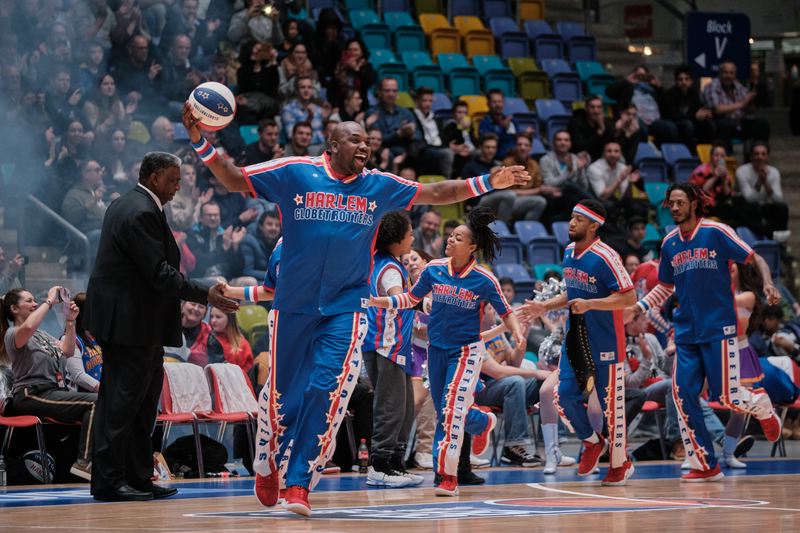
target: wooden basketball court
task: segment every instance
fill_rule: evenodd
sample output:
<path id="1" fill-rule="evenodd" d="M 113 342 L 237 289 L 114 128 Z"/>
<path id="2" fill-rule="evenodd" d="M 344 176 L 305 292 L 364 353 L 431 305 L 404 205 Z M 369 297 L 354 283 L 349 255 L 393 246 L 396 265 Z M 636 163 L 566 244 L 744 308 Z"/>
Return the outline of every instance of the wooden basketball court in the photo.
<path id="1" fill-rule="evenodd" d="M 574 467 L 561 469 L 556 476 L 543 476 L 540 469 L 498 468 L 478 471 L 487 481 L 485 486 L 463 487 L 459 498 L 436 498 L 432 493 L 432 474 L 428 473 L 424 485 L 413 489 L 367 489 L 365 475 L 345 474 L 324 477 L 310 499 L 315 515 L 308 520 L 278 509 L 262 509 L 252 494 L 252 478 L 174 482 L 181 492 L 176 498 L 142 503 L 99 503 L 90 498 L 87 485 L 31 486 L 0 490 L 0 531 L 37 532 L 163 531 L 167 532 L 332 531 L 365 532 L 454 532 L 575 531 L 581 530 L 647 533 L 662 531 L 744 531 L 759 532 L 800 531 L 800 460 L 749 460 L 747 471 L 732 473 L 719 483 L 691 484 L 679 483 L 679 465 L 674 462 L 636 463 L 637 472 L 626 487 L 600 487 L 600 476 L 577 478 Z"/>

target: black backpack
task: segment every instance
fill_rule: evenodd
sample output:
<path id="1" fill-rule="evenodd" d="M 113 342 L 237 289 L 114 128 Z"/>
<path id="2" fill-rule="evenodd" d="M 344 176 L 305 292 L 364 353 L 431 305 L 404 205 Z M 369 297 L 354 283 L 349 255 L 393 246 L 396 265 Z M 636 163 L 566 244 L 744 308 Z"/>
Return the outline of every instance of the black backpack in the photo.
<path id="1" fill-rule="evenodd" d="M 163 455 L 173 475 L 183 472 L 184 478 L 199 478 L 194 438 L 191 434 L 178 438 L 164 450 Z M 227 472 L 225 464 L 228 460 L 228 455 L 226 447 L 214 439 L 201 434 L 200 439 L 205 473 Z"/>

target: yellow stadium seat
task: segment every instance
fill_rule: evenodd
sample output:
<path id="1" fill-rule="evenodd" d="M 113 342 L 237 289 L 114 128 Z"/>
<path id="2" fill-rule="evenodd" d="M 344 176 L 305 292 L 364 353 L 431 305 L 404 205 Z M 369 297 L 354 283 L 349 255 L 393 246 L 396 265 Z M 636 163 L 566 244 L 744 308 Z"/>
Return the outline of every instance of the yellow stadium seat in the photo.
<path id="1" fill-rule="evenodd" d="M 449 220 L 463 220 L 464 210 L 462 203 L 455 203 L 457 204 L 440 205 L 436 207 L 436 211 L 437 211 L 441 214 L 443 223 Z"/>
<path id="2" fill-rule="evenodd" d="M 459 99 L 465 102 L 468 107 L 468 113 L 470 117 L 482 116 L 488 113 L 489 109 L 487 100 L 485 96 L 475 95 L 477 96 L 461 96 Z"/>
<path id="3" fill-rule="evenodd" d="M 467 35 L 471 32 L 490 32 L 479 18 L 475 16 L 457 16 L 453 18 L 453 24 L 462 37 Z"/>
<path id="4" fill-rule="evenodd" d="M 698 144 L 696 147 L 698 157 L 699 157 L 702 163 L 708 163 L 710 160 L 711 144 Z"/>
<path id="5" fill-rule="evenodd" d="M 259 305 L 242 305 L 236 313 L 238 323 L 243 334 L 250 344 L 254 345 L 261 337 L 267 333 L 268 325 L 267 326 L 268 315 L 267 310 Z"/>
<path id="6" fill-rule="evenodd" d="M 454 29 L 450 24 L 444 15 L 432 13 L 424 13 L 419 16 L 419 21 L 424 33 L 429 36 L 436 30 L 447 29 Z"/>
<path id="7" fill-rule="evenodd" d="M 408 92 L 399 92 L 397 97 L 396 104 L 397 106 L 409 109 L 412 109 L 416 106 L 414 100 Z"/>
<path id="8" fill-rule="evenodd" d="M 494 37 L 490 30 L 487 29 L 479 18 L 474 16 L 455 16 L 453 20 L 454 25 L 463 39 L 463 46 L 465 54 L 469 59 L 475 55 L 495 55 L 495 46 Z"/>
<path id="9" fill-rule="evenodd" d="M 444 10 L 444 8 L 441 0 L 415 0 L 415 5 L 417 13 L 442 13 Z"/>
<path id="10" fill-rule="evenodd" d="M 446 18 L 440 14 L 425 13 L 420 15 L 420 24 L 424 32 L 428 37 L 430 41 L 431 56 L 435 57 L 441 53 L 461 53 L 461 37 L 456 29 L 450 25 Z"/>
<path id="11" fill-rule="evenodd" d="M 520 21 L 536 19 L 538 20 L 545 19 L 545 11 L 544 0 L 519 0 L 518 5 L 518 20 Z"/>
<path id="12" fill-rule="evenodd" d="M 441 182 L 447 179 L 445 176 L 439 175 L 422 175 L 418 177 L 419 183 L 425 184 Z"/>

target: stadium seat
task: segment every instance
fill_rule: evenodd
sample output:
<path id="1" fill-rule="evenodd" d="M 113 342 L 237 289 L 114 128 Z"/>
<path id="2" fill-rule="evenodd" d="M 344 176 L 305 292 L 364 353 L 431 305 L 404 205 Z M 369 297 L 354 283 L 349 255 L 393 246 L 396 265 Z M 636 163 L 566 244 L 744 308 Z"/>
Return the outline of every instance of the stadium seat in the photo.
<path id="1" fill-rule="evenodd" d="M 578 61 L 594 61 L 596 58 L 596 45 L 595 38 L 586 34 L 584 27 L 582 23 L 562 21 L 556 23 L 556 29 L 566 43 L 566 54 L 570 62 L 574 63 Z"/>
<path id="2" fill-rule="evenodd" d="M 605 103 L 615 103 L 615 101 L 606 95 L 606 88 L 615 82 L 614 77 L 607 73 L 601 64 L 595 61 L 577 61 L 574 65 L 579 76 L 585 85 L 587 94 L 596 94 L 601 96 Z"/>
<path id="3" fill-rule="evenodd" d="M 661 182 L 666 183 L 668 180 L 668 171 L 666 163 L 663 158 L 650 143 L 639 143 L 634 161 L 639 170 L 644 182 Z"/>
<path id="4" fill-rule="evenodd" d="M 392 47 L 392 34 L 388 27 L 384 24 L 367 24 L 358 32 L 368 51 L 369 50 L 377 48 L 383 49 Z"/>
<path id="5" fill-rule="evenodd" d="M 529 264 L 534 267 L 539 264 L 558 264 L 561 258 L 561 250 L 554 237 L 547 238 L 535 238 L 527 245 L 528 259 Z"/>
<path id="6" fill-rule="evenodd" d="M 495 258 L 494 265 L 503 264 L 519 264 L 523 262 L 524 256 L 523 247 L 515 236 L 510 236 L 508 237 L 500 237 L 500 249 Z"/>
<path id="7" fill-rule="evenodd" d="M 543 20 L 527 20 L 522 24 L 528 39 L 529 39 L 531 52 L 538 62 L 544 59 L 563 59 L 564 55 L 563 51 L 564 47 L 563 39 L 553 31 L 547 22 Z"/>
<path id="8" fill-rule="evenodd" d="M 540 263 L 532 266 L 535 279 L 539 280 L 543 280 L 546 274 L 550 271 L 555 271 L 559 273 L 559 275 L 563 276 L 563 267 L 559 264 L 553 263 L 549 264 L 545 263 Z"/>
<path id="9" fill-rule="evenodd" d="M 440 175 L 422 175 L 418 177 L 418 182 L 423 184 L 436 183 L 445 181 L 447 177 Z"/>
<path id="10" fill-rule="evenodd" d="M 481 20 L 475 16 L 454 16 L 453 21 L 454 25 L 463 39 L 463 48 L 467 57 L 471 58 L 476 55 L 495 55 L 495 43 L 493 33 L 486 28 Z"/>
<path id="11" fill-rule="evenodd" d="M 566 128 L 571 117 L 571 113 L 564 106 L 559 100 L 551 99 L 537 99 L 535 104 L 538 117 L 543 130 L 547 133 L 547 137 L 550 139 L 555 132 Z"/>
<path id="12" fill-rule="evenodd" d="M 381 10 L 384 15 L 388 12 L 398 12 L 411 13 L 411 6 L 409 0 L 382 0 L 380 3 Z"/>
<path id="13" fill-rule="evenodd" d="M 524 33 L 521 32 L 513 19 L 509 17 L 497 16 L 493 16 L 489 22 L 492 33 L 495 37 L 499 54 L 503 59 L 507 59 L 511 57 L 527 57 L 529 54 L 529 46 L 527 38 Z M 490 12 L 494 15 L 496 12 Z"/>
<path id="14" fill-rule="evenodd" d="M 534 238 L 551 237 L 542 223 L 537 221 L 532 221 L 522 220 L 514 223 L 514 230 L 521 244 L 527 246 Z"/>
<path id="15" fill-rule="evenodd" d="M 520 264 L 510 263 L 500 263 L 493 266 L 493 270 L 497 278 L 510 278 L 515 284 L 519 282 L 527 282 L 532 281 L 532 277 L 526 268 Z"/>
<path id="16" fill-rule="evenodd" d="M 448 96 L 442 92 L 435 92 L 434 95 L 432 110 L 437 119 L 448 118 L 452 118 L 452 103 Z"/>
<path id="17" fill-rule="evenodd" d="M 645 235 L 643 240 L 642 245 L 646 250 L 655 252 L 662 239 L 662 237 L 655 225 L 651 224 L 647 224 L 645 230 Z"/>
<path id="18" fill-rule="evenodd" d="M 486 97 L 479 95 L 463 95 L 460 99 L 468 105 L 468 113 L 471 119 L 482 118 L 489 110 L 488 103 Z"/>
<path id="19" fill-rule="evenodd" d="M 545 9 L 544 0 L 518 0 L 517 6 L 518 10 L 518 21 L 525 21 L 533 19 L 545 19 Z"/>
<path id="20" fill-rule="evenodd" d="M 530 110 L 527 106 L 525 102 L 522 98 L 512 97 L 506 97 L 504 101 L 504 112 L 506 115 L 510 115 L 522 113 L 530 113 Z"/>
<path id="21" fill-rule="evenodd" d="M 336 8 L 336 0 L 308 0 L 307 4 L 309 10 L 329 8 Z"/>
<path id="22" fill-rule="evenodd" d="M 445 88 L 445 78 L 441 68 L 433 63 L 433 61 L 427 52 L 413 51 L 404 51 L 400 53 L 402 61 L 410 72 L 411 78 L 411 86 L 415 89 L 422 87 L 428 87 L 432 88 L 434 92 L 444 92 Z"/>
<path id="23" fill-rule="evenodd" d="M 512 11 L 510 0 L 483 0 L 483 16 L 485 20 L 495 17 L 513 18 L 514 15 Z"/>
<path id="24" fill-rule="evenodd" d="M 550 97 L 550 84 L 546 73 L 540 71 L 538 67 L 532 59 L 527 57 L 520 57 L 518 58 L 508 58 L 509 67 L 517 78 L 519 93 L 527 102 L 531 103 L 538 99 Z"/>
<path id="25" fill-rule="evenodd" d="M 344 0 L 345 7 L 348 11 L 355 10 L 374 10 L 374 5 L 372 0 Z"/>
<path id="26" fill-rule="evenodd" d="M 547 73 L 551 83 L 553 98 L 569 104 L 575 101 L 581 100 L 583 96 L 582 84 L 576 72 L 571 69 L 566 61 L 562 59 L 547 59 L 540 61 L 541 69 Z"/>
<path id="27" fill-rule="evenodd" d="M 431 13 L 436 14 L 440 14 L 444 11 L 441 0 L 415 0 L 416 13 L 421 14 L 427 14 Z"/>
<path id="28" fill-rule="evenodd" d="M 747 244 L 752 247 L 759 239 L 751 229 L 745 226 L 736 227 L 736 232 L 739 237 Z"/>
<path id="29" fill-rule="evenodd" d="M 253 345 L 259 339 L 267 333 L 268 317 L 267 310 L 259 305 L 242 305 L 236 313 L 238 322 L 243 334 L 250 344 Z"/>
<path id="30" fill-rule="evenodd" d="M 456 220 L 461 221 L 464 217 L 464 208 L 463 203 L 454 203 L 456 204 L 441 205 L 436 208 L 441 215 L 443 221 L 452 220 Z"/>
<path id="31" fill-rule="evenodd" d="M 702 163 L 708 163 L 712 157 L 710 157 L 711 151 L 711 144 L 696 144 L 696 151 L 697 155 Z"/>
<path id="32" fill-rule="evenodd" d="M 670 184 L 663 182 L 644 182 L 644 189 L 649 201 L 657 210 L 660 209 L 665 198 L 666 191 Z"/>
<path id="33" fill-rule="evenodd" d="M 510 97 L 505 97 L 504 114 L 511 115 L 518 131 L 524 131 L 529 125 L 537 132 L 539 131 L 538 118 L 535 113 L 531 112 L 522 98 Z"/>
<path id="34" fill-rule="evenodd" d="M 504 222 L 499 220 L 495 220 L 495 221 L 489 224 L 490 228 L 499 236 L 510 236 L 512 235 L 508 227 Z"/>
<path id="35" fill-rule="evenodd" d="M 258 133 L 258 127 L 255 125 L 244 125 L 239 127 L 239 131 L 242 138 L 246 144 L 251 144 L 257 141 L 259 136 Z"/>
<path id="36" fill-rule="evenodd" d="M 244 424 L 246 429 L 251 453 L 254 453 L 254 437 L 258 406 L 258 402 L 251 383 L 243 368 L 229 363 L 214 363 L 206 366 L 205 370 L 208 380 L 213 400 L 213 411 L 205 417 L 220 423 L 216 439 L 220 443 L 228 424 Z"/>
<path id="37" fill-rule="evenodd" d="M 396 105 L 407 109 L 412 110 L 416 107 L 415 101 L 409 92 L 403 91 L 399 91 L 397 96 Z"/>
<path id="38" fill-rule="evenodd" d="M 564 221 L 558 221 L 552 223 L 551 227 L 553 235 L 555 236 L 558 243 L 561 248 L 565 248 L 570 243 L 570 239 L 568 233 L 568 222 Z"/>
<path id="39" fill-rule="evenodd" d="M 360 31 L 365 25 L 372 24 L 382 24 L 377 13 L 371 9 L 354 9 L 349 12 L 350 21 L 353 27 L 356 31 Z"/>
<path id="40" fill-rule="evenodd" d="M 547 153 L 547 150 L 539 136 L 533 138 L 531 151 L 530 156 L 534 159 L 538 161 L 541 157 Z M 537 125 L 537 133 L 538 131 L 538 123 Z"/>
<path id="41" fill-rule="evenodd" d="M 408 12 L 387 11 L 383 13 L 384 21 L 389 28 L 392 34 L 395 49 L 399 51 L 427 51 L 427 46 L 426 37 L 420 26 L 413 20 Z"/>
<path id="42" fill-rule="evenodd" d="M 457 30 L 451 26 L 445 17 L 438 13 L 424 13 L 419 16 L 421 27 L 430 40 L 430 47 L 431 53 L 435 56 L 442 53 L 461 53 L 461 38 Z"/>
<path id="43" fill-rule="evenodd" d="M 0 457 L 7 457 L 6 453 L 10 444 L 13 433 L 16 428 L 34 428 L 36 436 L 40 456 L 42 460 L 41 464 L 44 464 L 44 458 L 48 456 L 46 448 L 46 442 L 42 422 L 39 417 L 29 415 L 9 416 L 4 416 L 0 415 L 0 428 L 5 428 L 4 435 L 0 449 Z M 51 472 L 50 468 L 41 468 L 41 482 L 48 485 L 51 481 Z"/>
<path id="44" fill-rule="evenodd" d="M 394 53 L 389 49 L 373 49 L 375 50 L 370 50 L 369 61 L 373 68 L 377 69 L 386 64 L 397 64 L 399 63 Z"/>
<path id="45" fill-rule="evenodd" d="M 480 77 L 477 70 L 473 66 L 469 65 L 465 56 L 459 53 L 449 53 L 445 54 L 439 54 L 436 56 L 438 64 L 447 77 L 450 93 L 455 97 L 466 95 L 476 95 L 480 94 Z"/>
<path id="46" fill-rule="evenodd" d="M 475 55 L 471 58 L 474 66 L 478 71 L 483 81 L 483 88 L 485 93 L 493 89 L 498 89 L 508 98 L 516 94 L 516 80 L 511 70 L 504 66 L 499 57 L 495 55 Z"/>
<path id="47" fill-rule="evenodd" d="M 477 16 L 480 12 L 479 0 L 450 0 L 448 3 L 448 17 L 453 21 L 457 28 L 458 26 L 455 21 L 455 18 L 461 16 Z"/>
<path id="48" fill-rule="evenodd" d="M 688 149 L 685 145 L 677 143 L 663 143 L 661 146 L 662 153 L 667 164 L 671 167 L 672 171 L 673 180 L 678 183 L 682 183 L 686 182 L 695 168 L 701 164 L 700 159 L 691 155 Z"/>
<path id="49" fill-rule="evenodd" d="M 386 10 L 383 14 L 384 21 L 393 32 L 402 27 L 406 27 L 410 26 L 419 28 L 419 25 L 415 22 L 410 13 L 403 11 L 390 11 Z"/>
<path id="50" fill-rule="evenodd" d="M 761 256 L 765 260 L 769 267 L 773 278 L 777 280 L 780 276 L 781 268 L 781 255 L 780 246 L 776 241 L 770 240 L 758 240 L 752 244 L 753 250 Z"/>

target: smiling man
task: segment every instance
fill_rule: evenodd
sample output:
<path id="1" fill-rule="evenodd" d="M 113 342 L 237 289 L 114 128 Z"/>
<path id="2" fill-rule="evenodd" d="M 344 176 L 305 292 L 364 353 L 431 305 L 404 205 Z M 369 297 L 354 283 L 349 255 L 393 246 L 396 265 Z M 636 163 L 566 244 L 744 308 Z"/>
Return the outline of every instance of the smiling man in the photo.
<path id="1" fill-rule="evenodd" d="M 265 507 L 278 503 L 281 462 L 286 460 L 285 508 L 309 517 L 308 489 L 313 488 L 333 450 L 333 443 L 361 366 L 361 347 L 367 327 L 366 310 L 368 301 L 371 254 L 379 221 L 385 213 L 418 204 L 447 204 L 461 201 L 495 189 L 528 182 L 529 177 L 522 167 L 507 167 L 472 179 L 426 184 L 408 181 L 391 174 L 364 168 L 371 154 L 365 129 L 355 122 L 342 122 L 334 128 L 323 156 L 286 158 L 241 168 L 217 156 L 214 148 L 204 141 L 188 106 L 183 119 L 193 145 L 215 176 L 231 191 L 249 191 L 254 195 L 277 203 L 282 213 L 283 229 L 282 274 L 276 288 L 273 313 L 270 319 L 273 347 L 273 372 L 260 395 L 259 422 L 255 463 L 257 497 Z"/>

